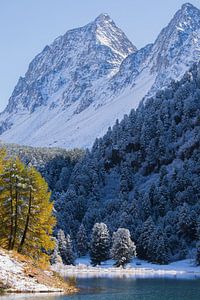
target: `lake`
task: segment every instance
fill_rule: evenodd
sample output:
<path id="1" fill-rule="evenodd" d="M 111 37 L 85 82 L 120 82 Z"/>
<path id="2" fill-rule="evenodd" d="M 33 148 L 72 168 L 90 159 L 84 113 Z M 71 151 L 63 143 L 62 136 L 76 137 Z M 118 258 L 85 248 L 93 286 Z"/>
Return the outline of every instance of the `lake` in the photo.
<path id="1" fill-rule="evenodd" d="M 13 295 L 0 297 L 1 300 L 22 300 L 26 299 L 35 300 L 200 300 L 200 279 L 195 279 L 149 278 L 150 279 L 144 278 L 81 278 L 77 280 L 77 284 L 81 289 L 80 293 L 72 296 L 46 295 Z"/>

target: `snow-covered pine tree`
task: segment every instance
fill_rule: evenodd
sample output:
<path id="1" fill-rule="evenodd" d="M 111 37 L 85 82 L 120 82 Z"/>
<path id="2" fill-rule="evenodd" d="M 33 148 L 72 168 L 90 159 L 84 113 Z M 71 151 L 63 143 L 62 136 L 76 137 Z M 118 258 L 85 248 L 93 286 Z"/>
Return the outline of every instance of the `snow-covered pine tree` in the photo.
<path id="1" fill-rule="evenodd" d="M 111 257 L 116 261 L 115 264 L 117 267 L 122 266 L 123 266 L 124 268 L 125 264 L 129 263 L 134 256 L 136 256 L 136 247 L 134 243 L 131 239 L 129 230 L 124 228 L 119 228 L 113 235 L 113 244 L 111 250 Z"/>
<path id="2" fill-rule="evenodd" d="M 60 253 L 62 260 L 65 265 L 69 265 L 74 264 L 74 257 L 70 235 L 67 234 L 66 238 L 64 232 L 64 231 L 60 229 L 58 232 L 57 236 L 58 242 L 58 249 Z"/>
<path id="3" fill-rule="evenodd" d="M 66 248 L 67 264 L 70 265 L 70 264 L 74 265 L 75 257 L 73 252 L 73 248 L 71 238 L 69 234 L 67 234 L 66 237 Z"/>
<path id="4" fill-rule="evenodd" d="M 58 240 L 55 238 L 54 237 L 55 243 L 55 247 L 52 254 L 51 253 L 50 261 L 51 265 L 55 264 L 63 262 L 62 261 L 62 259 L 59 252 L 58 244 Z"/>
<path id="5" fill-rule="evenodd" d="M 76 244 L 77 246 L 77 252 L 79 257 L 84 256 L 87 254 L 88 248 L 88 243 L 87 236 L 85 228 L 83 224 L 81 224 L 79 228 L 79 230 L 77 234 Z"/>
<path id="6" fill-rule="evenodd" d="M 90 247 L 90 256 L 92 265 L 96 266 L 101 264 L 101 262 L 105 261 L 109 258 L 110 242 L 110 237 L 108 229 L 106 224 L 102 223 L 96 223 L 93 228 L 92 233 L 92 235 Z"/>

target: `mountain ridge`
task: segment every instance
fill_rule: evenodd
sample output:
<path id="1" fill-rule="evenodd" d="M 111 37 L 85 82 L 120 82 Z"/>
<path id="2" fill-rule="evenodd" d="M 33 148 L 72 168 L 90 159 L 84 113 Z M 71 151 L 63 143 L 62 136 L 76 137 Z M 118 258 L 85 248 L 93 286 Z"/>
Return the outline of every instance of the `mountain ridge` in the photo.
<path id="1" fill-rule="evenodd" d="M 113 125 L 116 119 L 120 119 L 132 109 L 138 106 L 143 97 L 154 95 L 156 91 L 165 87 L 173 80 L 179 80 L 193 63 L 200 59 L 200 10 L 186 2 L 176 13 L 167 26 L 163 29 L 154 43 L 138 50 L 115 24 L 108 14 L 101 14 L 92 22 L 82 27 L 70 30 L 62 36 L 58 37 L 51 45 L 45 47 L 41 53 L 30 63 L 29 68 L 24 78 L 20 78 L 18 83 L 14 90 L 7 107 L 0 115 L 0 138 L 5 141 L 34 146 L 44 146 L 69 148 L 80 147 L 91 147 L 96 137 L 102 136 L 106 131 L 108 127 Z"/>

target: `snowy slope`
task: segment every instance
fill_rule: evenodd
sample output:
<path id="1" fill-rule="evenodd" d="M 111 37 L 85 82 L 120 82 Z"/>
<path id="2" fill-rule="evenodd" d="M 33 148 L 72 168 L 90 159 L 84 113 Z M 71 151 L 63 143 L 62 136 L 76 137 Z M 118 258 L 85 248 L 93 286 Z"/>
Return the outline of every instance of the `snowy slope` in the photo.
<path id="1" fill-rule="evenodd" d="M 171 79 L 180 80 L 185 72 L 189 69 L 194 62 L 198 62 L 200 58 L 200 10 L 188 3 L 185 3 L 182 7 L 175 15 L 167 27 L 163 29 L 155 42 L 153 46 L 147 62 L 151 68 L 151 72 L 157 72 L 157 77 L 154 86 L 154 91 L 164 86 L 168 85 Z"/>
<path id="2" fill-rule="evenodd" d="M 108 127 L 113 125 L 116 119 L 120 119 L 132 109 L 137 107 L 143 96 L 153 94 L 159 89 L 164 87 L 173 79 L 179 79 L 190 66 L 200 58 L 200 11 L 190 4 L 184 4 L 181 9 L 177 12 L 167 27 L 162 30 L 155 42 L 139 50 L 129 41 L 125 35 L 115 24 L 107 14 L 103 14 L 84 27 L 68 31 L 65 35 L 58 38 L 49 46 L 45 47 L 43 51 L 32 61 L 24 78 L 20 78 L 18 83 L 14 90 L 7 107 L 0 117 L 0 137 L 3 141 L 36 146 L 56 146 L 68 148 L 79 147 L 91 147 L 95 138 L 101 136 L 106 132 Z"/>
<path id="3" fill-rule="evenodd" d="M 74 147 L 90 147 L 95 138 L 104 134 L 109 126 L 114 123 L 117 118 L 122 118 L 124 114 L 130 111 L 133 106 L 133 92 L 134 94 L 134 103 L 138 105 L 143 96 L 146 94 L 154 81 L 154 77 L 145 77 L 139 78 L 139 82 L 134 89 L 127 89 L 118 97 L 117 97 L 112 101 L 101 106 L 97 109 L 93 106 L 91 106 L 86 109 L 80 114 L 72 114 L 76 104 L 70 106 L 67 111 L 58 109 L 52 111 L 45 107 L 39 109 L 33 114 L 29 115 L 25 114 L 20 116 L 20 120 L 18 119 L 18 115 L 13 116 L 14 124 L 11 130 L 5 132 L 2 136 L 3 140 L 15 142 L 23 144 L 28 144 L 36 146 L 57 146 L 69 148 Z"/>
<path id="4" fill-rule="evenodd" d="M 3 251 L 5 250 L 0 249 L 0 281 L 3 286 L 11 292 L 57 292 L 64 291 L 60 288 L 57 288 L 40 283 L 39 282 L 36 277 L 37 276 L 29 276 L 26 272 L 26 268 L 28 267 L 28 263 L 19 261 L 15 258 L 12 255 L 12 253 L 8 253 L 8 251 Z M 49 271 L 49 276 L 52 275 Z M 47 274 L 45 275 L 48 276 Z"/>

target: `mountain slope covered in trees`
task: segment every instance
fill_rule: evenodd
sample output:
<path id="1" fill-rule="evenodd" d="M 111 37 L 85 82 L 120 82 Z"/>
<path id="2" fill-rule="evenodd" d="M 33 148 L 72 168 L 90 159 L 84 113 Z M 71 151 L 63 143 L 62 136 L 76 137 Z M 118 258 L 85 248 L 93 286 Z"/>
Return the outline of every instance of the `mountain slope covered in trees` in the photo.
<path id="1" fill-rule="evenodd" d="M 5 148 L 9 156 L 14 157 L 18 157 L 25 165 L 33 166 L 40 172 L 47 182 L 49 187 L 51 191 L 62 191 L 67 189 L 70 176 L 76 163 L 82 158 L 85 152 L 84 150 L 80 149 L 67 150 L 59 148 L 46 148 L 23 146 L 15 144 L 1 143 L 1 147 Z"/>
<path id="2" fill-rule="evenodd" d="M 111 233 L 122 227 L 129 229 L 131 233 L 131 238 L 135 242 L 138 256 L 154 262 L 160 262 L 164 263 L 194 255 L 196 244 L 200 236 L 200 175 L 200 65 L 195 65 L 184 76 L 180 82 L 172 82 L 169 88 L 157 93 L 155 97 L 149 99 L 142 103 L 136 111 L 132 110 L 129 116 L 125 116 L 121 122 L 117 122 L 103 137 L 96 140 L 91 151 L 87 151 L 85 156 L 76 165 L 71 175 L 67 191 L 54 192 L 55 206 L 59 226 L 75 240 L 79 226 L 83 223 L 88 235 L 96 222 L 102 222 L 106 223 Z"/>

